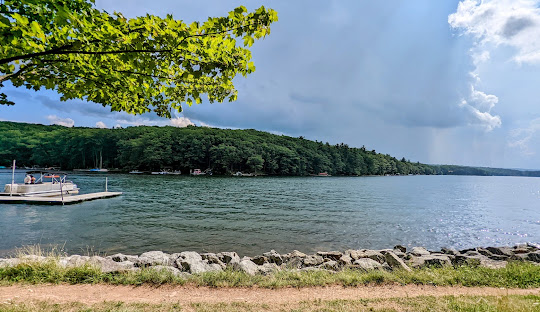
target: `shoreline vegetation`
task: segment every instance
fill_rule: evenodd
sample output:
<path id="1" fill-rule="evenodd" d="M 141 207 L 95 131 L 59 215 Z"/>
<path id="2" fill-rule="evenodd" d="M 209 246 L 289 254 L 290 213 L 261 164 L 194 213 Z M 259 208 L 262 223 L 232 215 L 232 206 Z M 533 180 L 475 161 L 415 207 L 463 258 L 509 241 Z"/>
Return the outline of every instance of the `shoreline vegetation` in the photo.
<path id="1" fill-rule="evenodd" d="M 40 284 L 44 283 L 59 284 L 166 285 L 185 285 L 213 287 L 251 287 L 266 288 L 336 286 L 352 287 L 364 285 L 391 285 L 476 286 L 516 288 L 531 288 L 540 287 L 540 247 L 534 244 L 522 244 L 511 247 L 479 247 L 459 251 L 445 248 L 440 251 L 429 251 L 422 247 L 415 247 L 410 250 L 398 245 L 392 249 L 374 250 L 356 250 L 321 252 L 309 255 L 295 250 L 286 254 L 280 254 L 273 250 L 258 256 L 241 258 L 234 252 L 209 253 L 185 252 L 169 254 L 159 251 L 152 251 L 137 255 L 86 256 L 76 255 L 66 256 L 54 250 L 46 252 L 38 246 L 21 249 L 15 258 L 0 259 L 0 285 L 11 285 L 19 283 Z"/>
<path id="2" fill-rule="evenodd" d="M 199 312 L 274 311 L 316 312 L 329 311 L 369 311 L 384 312 L 415 311 L 468 312 L 472 311 L 501 312 L 538 312 L 540 308 L 540 247 L 534 244 L 522 244 L 511 247 L 479 247 L 459 251 L 445 248 L 437 252 L 431 252 L 419 246 L 408 250 L 401 246 L 380 250 L 348 250 L 344 252 L 319 252 L 309 255 L 296 251 L 282 255 L 272 250 L 259 256 L 240 258 L 235 252 L 207 253 L 186 252 L 171 254 L 153 251 L 137 255 L 85 256 L 75 255 L 67 256 L 55 250 L 45 251 L 38 245 L 19 250 L 15 258 L 0 259 L 0 311 L 16 312 L 31 311 L 126 311 L 195 311 Z"/>
<path id="3" fill-rule="evenodd" d="M 540 177 L 540 171 L 473 167 L 446 165 L 430 165 L 378 153 L 365 147 L 353 148 L 344 143 L 333 145 L 326 143 L 308 140 L 302 137 L 296 138 L 254 130 L 236 130 L 189 126 L 185 128 L 141 126 L 115 129 L 103 129 L 76 127 L 70 128 L 54 125 L 48 126 L 44 125 L 10 122 L 0 122 L 0 166 L 9 166 L 14 158 L 21 167 L 57 167 L 63 170 L 98 168 L 107 168 L 125 172 L 136 170 L 149 172 L 163 170 L 180 171 L 185 175 L 195 168 L 208 169 L 218 175 L 228 175 L 239 172 L 261 175 L 286 176 L 305 176 L 323 174 L 338 176 L 399 175 L 444 175 L 521 176 Z"/>

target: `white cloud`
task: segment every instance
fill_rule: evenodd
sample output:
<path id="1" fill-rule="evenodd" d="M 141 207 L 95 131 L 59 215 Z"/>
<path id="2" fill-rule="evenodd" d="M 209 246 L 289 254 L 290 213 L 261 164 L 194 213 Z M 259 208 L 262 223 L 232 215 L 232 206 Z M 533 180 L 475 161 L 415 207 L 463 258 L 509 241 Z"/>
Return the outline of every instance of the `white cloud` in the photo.
<path id="1" fill-rule="evenodd" d="M 186 127 L 189 125 L 194 125 L 194 123 L 189 119 L 185 117 L 178 117 L 170 119 L 170 125 L 174 126 L 175 127 Z"/>
<path id="2" fill-rule="evenodd" d="M 501 126 L 502 122 L 500 116 L 495 116 L 491 114 L 491 110 L 498 101 L 498 97 L 494 95 L 484 93 L 475 89 L 474 85 L 471 85 L 471 90 L 467 99 L 463 99 L 459 105 L 467 110 L 471 118 L 471 124 L 477 124 L 483 127 L 486 131 L 490 131 Z"/>
<path id="3" fill-rule="evenodd" d="M 529 156 L 534 155 L 535 151 L 531 150 L 531 141 L 535 141 L 534 143 L 538 143 L 540 132 L 540 118 L 538 118 L 533 120 L 529 123 L 528 127 L 515 129 L 510 133 L 510 139 L 508 145 L 511 147 L 518 148 L 524 155 Z M 536 146 L 537 144 L 533 144 Z"/>
<path id="4" fill-rule="evenodd" d="M 70 118 L 61 118 L 55 115 L 48 115 L 46 118 L 50 123 L 67 127 L 73 127 L 74 125 L 74 120 Z"/>
<path id="5" fill-rule="evenodd" d="M 472 36 L 476 41 L 481 51 L 486 49 L 491 45 L 497 46 L 504 45 L 515 48 L 516 50 L 513 60 L 519 63 L 540 63 L 540 1 L 536 0 L 464 0 L 459 3 L 457 11 L 449 16 L 448 21 L 450 25 L 454 28 L 462 30 L 464 34 Z M 478 55 L 486 55 L 480 51 Z"/>
<path id="6" fill-rule="evenodd" d="M 490 112 L 498 102 L 498 97 L 478 90 L 475 86 L 481 82 L 479 71 L 479 67 L 491 60 L 491 52 L 501 46 L 506 46 L 514 49 L 511 59 L 519 64 L 523 63 L 540 64 L 540 0 L 463 0 L 458 5 L 457 11 L 448 17 L 448 22 L 450 26 L 473 38 L 474 44 L 470 52 L 475 69 L 469 73 L 474 80 L 470 85 L 470 95 L 459 105 L 466 108 L 473 118 L 473 122 L 483 125 L 488 132 L 502 125 L 501 117 L 494 115 Z"/>
<path id="7" fill-rule="evenodd" d="M 489 95 L 481 91 L 476 90 L 474 86 L 471 86 L 470 103 L 472 105 L 477 109 L 489 112 L 495 105 L 498 101 L 498 97 L 494 95 Z"/>
<path id="8" fill-rule="evenodd" d="M 201 127 L 206 127 L 210 128 L 214 126 L 211 126 L 211 125 L 201 121 L 198 122 Z"/>
<path id="9" fill-rule="evenodd" d="M 152 120 L 148 118 L 138 116 L 134 116 L 130 115 L 125 119 L 117 119 L 116 121 L 117 125 L 124 126 L 144 126 L 142 125 L 149 126 L 164 126 L 169 124 L 168 120 L 164 118 L 160 120 Z"/>
<path id="10" fill-rule="evenodd" d="M 106 124 L 104 122 L 100 121 L 96 123 L 96 127 L 102 129 L 104 129 L 108 128 Z"/>

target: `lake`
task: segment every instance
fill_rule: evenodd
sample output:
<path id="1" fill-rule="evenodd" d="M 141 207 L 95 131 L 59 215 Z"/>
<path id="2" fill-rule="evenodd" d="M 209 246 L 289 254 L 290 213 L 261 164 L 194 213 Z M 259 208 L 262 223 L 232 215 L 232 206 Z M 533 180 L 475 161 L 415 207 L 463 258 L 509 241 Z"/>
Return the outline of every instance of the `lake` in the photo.
<path id="1" fill-rule="evenodd" d="M 69 178 L 80 186 L 82 193 L 103 191 L 106 175 L 109 180 L 109 190 L 125 192 L 119 197 L 63 206 L 12 204 L 0 204 L 0 255 L 12 254 L 15 248 L 31 244 L 56 245 L 71 254 L 103 253 L 110 254 L 117 253 L 137 254 L 152 250 L 175 252 L 191 250 L 201 252 L 235 251 L 242 255 L 255 255 L 274 249 L 281 253 L 297 250 L 311 252 L 319 250 L 372 249 L 392 248 L 396 244 L 407 246 L 424 246 L 431 249 L 446 247 L 463 248 L 492 245 L 511 245 L 523 242 L 540 242 L 540 178 L 510 177 L 436 176 L 346 177 L 215 177 L 163 176 L 119 174 L 90 174 L 72 173 Z M 0 186 L 11 182 L 11 171 L 0 169 Z M 17 181 L 22 182 L 24 171 L 17 173 Z"/>

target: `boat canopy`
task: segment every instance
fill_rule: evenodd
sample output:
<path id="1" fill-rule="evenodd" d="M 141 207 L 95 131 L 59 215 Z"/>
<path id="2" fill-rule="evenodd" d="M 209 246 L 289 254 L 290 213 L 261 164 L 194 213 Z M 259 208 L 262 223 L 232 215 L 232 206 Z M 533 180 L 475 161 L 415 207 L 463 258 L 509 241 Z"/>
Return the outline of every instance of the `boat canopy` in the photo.
<path id="1" fill-rule="evenodd" d="M 33 170 L 31 171 L 27 171 L 26 174 L 32 174 L 49 175 L 67 175 L 67 173 L 54 171 L 49 171 L 37 170 Z"/>

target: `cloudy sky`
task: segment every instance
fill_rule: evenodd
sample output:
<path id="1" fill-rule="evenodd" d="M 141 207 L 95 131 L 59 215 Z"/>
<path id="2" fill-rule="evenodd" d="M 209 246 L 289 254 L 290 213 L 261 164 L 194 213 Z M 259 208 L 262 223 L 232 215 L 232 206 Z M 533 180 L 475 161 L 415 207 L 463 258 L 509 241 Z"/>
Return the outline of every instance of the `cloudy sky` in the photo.
<path id="1" fill-rule="evenodd" d="M 191 124 L 228 128 L 250 128 L 333 143 L 343 142 L 356 147 L 364 145 L 370 149 L 419 162 L 521 168 L 540 168 L 540 0 L 451 0 L 443 1 L 423 0 L 403 1 L 339 0 L 310 1 L 264 0 L 238 1 L 207 0 L 193 1 L 167 0 L 96 0 L 96 7 L 110 12 L 119 11 L 129 18 L 147 13 L 163 16 L 168 13 L 187 22 L 205 19 L 209 16 L 222 16 L 237 6 L 248 3 L 248 10 L 264 5 L 279 11 L 279 21 L 273 25 L 271 35 L 253 46 L 253 58 L 258 70 L 247 78 L 237 78 L 238 102 L 218 104 L 204 103 L 185 108 L 184 112 L 169 120 L 152 115 L 134 116 L 123 113 L 114 113 L 98 104 L 77 101 L 61 102 L 55 92 L 44 91 L 34 92 L 7 86 L 4 90 L 17 105 L 9 107 L 0 107 L 0 119 L 35 123 L 101 127 L 127 126 L 140 124 L 185 126 Z"/>

